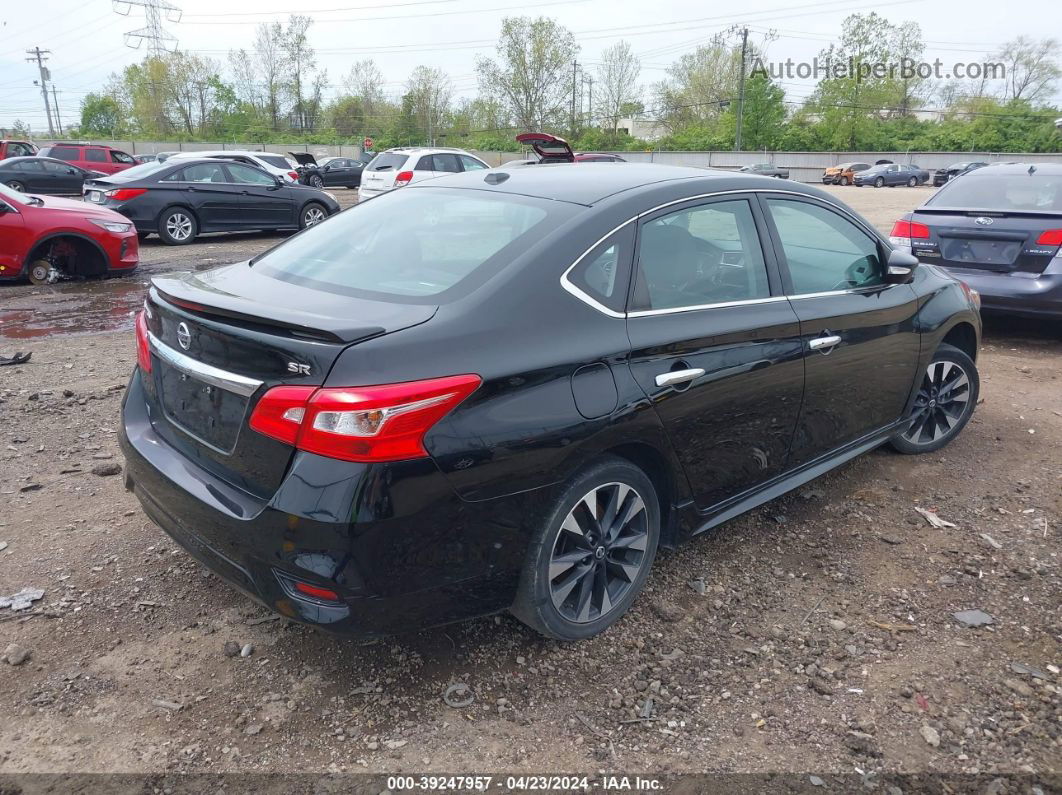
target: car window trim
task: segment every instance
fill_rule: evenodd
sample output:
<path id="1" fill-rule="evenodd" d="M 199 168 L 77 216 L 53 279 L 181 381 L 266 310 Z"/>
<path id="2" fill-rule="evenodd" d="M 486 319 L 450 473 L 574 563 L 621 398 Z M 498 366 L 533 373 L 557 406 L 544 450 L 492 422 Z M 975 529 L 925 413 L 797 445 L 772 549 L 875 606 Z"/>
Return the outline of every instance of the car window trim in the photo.
<path id="1" fill-rule="evenodd" d="M 609 237 L 627 225 L 667 207 L 694 201 L 728 195 L 746 194 L 752 197 L 754 205 L 759 205 L 755 198 L 763 194 L 781 194 L 795 197 L 817 203 L 840 214 L 866 232 L 882 246 L 884 241 L 879 234 L 851 214 L 817 197 L 796 191 L 781 189 L 767 189 L 745 188 L 711 192 L 669 201 L 655 206 L 640 213 L 619 224 L 589 246 L 560 276 L 560 285 L 564 290 L 592 308 L 612 318 L 625 319 L 647 313 L 656 314 L 670 314 L 707 309 L 811 297 L 810 294 L 789 295 L 783 282 L 783 294 L 760 299 L 745 299 L 741 301 L 701 305 L 695 307 L 653 310 L 642 310 L 618 312 L 602 304 L 586 293 L 568 279 L 568 275 L 587 256 Z M 767 227 L 776 266 L 781 271 L 781 265 L 776 252 L 777 243 L 773 235 L 773 221 L 764 214 L 763 207 L 758 207 Z M 866 287 L 840 290 L 814 296 L 852 293 L 866 291 Z M 763 251 L 765 259 L 769 252 Z M 879 290 L 883 285 L 875 285 Z"/>

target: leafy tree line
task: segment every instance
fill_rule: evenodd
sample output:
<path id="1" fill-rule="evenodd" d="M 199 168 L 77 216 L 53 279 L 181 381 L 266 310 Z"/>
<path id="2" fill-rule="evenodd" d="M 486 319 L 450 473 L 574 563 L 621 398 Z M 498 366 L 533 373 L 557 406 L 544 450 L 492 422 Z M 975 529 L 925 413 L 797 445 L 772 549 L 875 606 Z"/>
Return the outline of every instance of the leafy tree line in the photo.
<path id="1" fill-rule="evenodd" d="M 641 63 L 625 40 L 605 50 L 590 67 L 575 67 L 581 49 L 574 35 L 550 17 L 504 19 L 494 57 L 476 59 L 477 96 L 458 98 L 448 73 L 427 65 L 417 66 L 403 82 L 389 82 L 373 59 L 357 61 L 334 83 L 318 65 L 308 16 L 291 15 L 286 23 L 260 24 L 249 47 L 230 52 L 226 63 L 180 51 L 126 67 L 82 102 L 80 125 L 70 136 L 125 139 L 275 143 L 358 144 L 365 135 L 374 138 L 377 148 L 430 142 L 486 150 L 513 151 L 518 131 L 544 130 L 566 135 L 579 150 L 726 150 L 734 146 L 740 81 L 744 71 L 743 149 L 834 150 L 1062 151 L 1062 136 L 1052 123 L 1062 112 L 1052 105 L 1061 77 L 1058 40 L 1019 37 L 985 59 L 1005 66 L 1006 79 L 963 81 L 904 75 L 822 77 L 806 97 L 787 98 L 779 77 L 766 68 L 773 35 L 749 43 L 743 64 L 739 29 L 723 31 L 695 50 L 679 56 L 656 83 L 642 84 Z M 846 17 L 838 37 L 818 55 L 822 62 L 864 64 L 921 61 L 926 49 L 917 23 L 893 24 L 875 12 Z M 659 131 L 652 142 L 630 136 L 626 120 L 633 118 Z M 397 95 L 384 88 L 400 84 Z"/>

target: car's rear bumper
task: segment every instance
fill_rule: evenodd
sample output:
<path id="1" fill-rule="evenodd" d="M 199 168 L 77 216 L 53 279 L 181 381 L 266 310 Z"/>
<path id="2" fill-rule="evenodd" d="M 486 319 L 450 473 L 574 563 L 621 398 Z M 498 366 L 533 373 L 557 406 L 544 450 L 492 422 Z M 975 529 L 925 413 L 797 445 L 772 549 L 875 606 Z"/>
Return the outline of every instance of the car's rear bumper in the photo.
<path id="1" fill-rule="evenodd" d="M 543 501 L 542 494 L 530 493 L 479 503 L 462 502 L 430 459 L 371 466 L 298 453 L 281 485 L 269 500 L 259 499 L 221 480 L 167 444 L 151 425 L 159 410 L 144 389 L 138 369 L 131 380 L 123 403 L 120 441 L 126 460 L 127 487 L 134 491 L 148 516 L 196 559 L 265 606 L 293 620 L 340 634 L 375 637 L 502 611 L 512 603 L 529 539 L 530 518 Z M 338 592 L 339 601 L 310 598 L 293 589 L 296 581 Z"/>
<path id="2" fill-rule="evenodd" d="M 390 192 L 391 189 L 371 189 L 367 188 L 363 185 L 360 185 L 358 189 L 358 197 L 359 201 L 371 198 Z"/>
<path id="3" fill-rule="evenodd" d="M 944 267 L 949 273 L 980 293 L 982 311 L 1040 317 L 1051 317 L 1062 318 L 1062 259 L 1056 258 L 1041 275 L 1018 272 L 1004 274 L 980 270 Z"/>

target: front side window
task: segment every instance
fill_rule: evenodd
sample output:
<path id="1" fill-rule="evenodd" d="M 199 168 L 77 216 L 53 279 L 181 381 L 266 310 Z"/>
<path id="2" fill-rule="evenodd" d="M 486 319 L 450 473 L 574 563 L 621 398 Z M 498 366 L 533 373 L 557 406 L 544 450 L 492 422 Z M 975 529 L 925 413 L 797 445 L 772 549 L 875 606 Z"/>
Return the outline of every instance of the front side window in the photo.
<path id="1" fill-rule="evenodd" d="M 89 162 L 107 162 L 106 151 L 99 149 L 90 149 L 85 149 L 85 160 Z"/>
<path id="2" fill-rule="evenodd" d="M 637 276 L 632 307 L 635 311 L 684 308 L 769 297 L 770 293 L 765 263 L 749 201 L 743 199 L 708 203 L 677 211 L 644 223 L 640 232 Z"/>
<path id="3" fill-rule="evenodd" d="M 258 155 L 259 159 L 271 166 L 284 170 L 292 169 L 297 167 L 290 159 L 277 155 Z M 246 158 L 240 162 L 247 162 Z"/>
<path id="4" fill-rule="evenodd" d="M 234 163 L 226 165 L 232 182 L 243 184 L 275 185 L 276 181 L 271 175 L 267 174 L 260 170 L 246 165 Z"/>
<path id="5" fill-rule="evenodd" d="M 131 165 L 135 163 L 134 158 L 126 153 L 118 150 L 111 150 L 110 155 L 112 162 Z"/>
<path id="6" fill-rule="evenodd" d="M 877 241 L 853 223 L 837 213 L 815 204 L 799 201 L 768 198 L 766 202 L 771 212 L 785 256 L 795 295 L 843 290 L 878 285 L 884 283 L 884 269 Z"/>
<path id="7" fill-rule="evenodd" d="M 332 293 L 407 303 L 441 303 L 466 294 L 512 262 L 542 238 L 545 233 L 580 209 L 571 205 L 534 198 L 437 188 L 398 190 L 357 206 L 301 233 L 253 261 L 253 266 L 274 279 Z"/>
<path id="8" fill-rule="evenodd" d="M 68 174 L 75 171 L 76 167 L 64 164 L 45 160 L 41 160 L 41 164 L 46 172 L 64 174 Z"/>
<path id="9" fill-rule="evenodd" d="M 434 155 L 435 166 L 434 170 L 439 172 L 456 173 L 461 172 L 461 167 L 456 155 L 447 153 Z"/>
<path id="10" fill-rule="evenodd" d="M 11 156 L 31 156 L 34 154 L 30 145 L 22 143 L 11 143 L 10 148 Z"/>

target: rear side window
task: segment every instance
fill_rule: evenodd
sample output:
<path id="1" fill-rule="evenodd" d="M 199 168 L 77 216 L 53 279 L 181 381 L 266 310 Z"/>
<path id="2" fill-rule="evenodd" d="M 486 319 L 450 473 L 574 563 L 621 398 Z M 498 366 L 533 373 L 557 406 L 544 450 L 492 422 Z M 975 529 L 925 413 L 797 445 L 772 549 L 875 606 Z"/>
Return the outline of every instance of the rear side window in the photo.
<path id="1" fill-rule="evenodd" d="M 883 284 L 884 270 L 877 241 L 841 215 L 818 205 L 807 202 L 777 199 L 766 199 L 780 239 L 793 285 L 793 295 L 835 291 Z"/>
<path id="2" fill-rule="evenodd" d="M 434 156 L 431 155 L 421 156 L 413 170 L 422 171 L 435 171 L 436 169 L 434 161 Z"/>
<path id="3" fill-rule="evenodd" d="M 253 261 L 253 266 L 272 278 L 328 292 L 409 303 L 441 303 L 467 293 L 503 268 L 554 228 L 562 213 L 569 217 L 581 208 L 535 198 L 499 194 L 483 195 L 475 191 L 406 188 L 359 205 L 292 238 Z"/>
<path id="4" fill-rule="evenodd" d="M 89 162 L 107 162 L 106 151 L 100 149 L 85 148 L 85 160 Z"/>
<path id="5" fill-rule="evenodd" d="M 13 165 L 14 170 L 23 171 L 31 171 L 40 172 L 42 168 L 40 163 L 32 161 L 23 161 Z"/>
<path id="6" fill-rule="evenodd" d="M 274 167 L 282 169 L 290 169 L 294 167 L 288 159 L 281 156 L 271 155 L 260 155 L 259 159 L 268 164 Z"/>
<path id="7" fill-rule="evenodd" d="M 48 156 L 67 161 L 73 161 L 81 159 L 80 156 L 80 151 L 78 148 L 70 147 L 52 147 L 48 153 Z"/>
<path id="8" fill-rule="evenodd" d="M 568 281 L 595 301 L 616 312 L 622 312 L 626 304 L 629 266 L 636 225 L 632 223 L 612 235 L 581 259 L 567 275 Z"/>
<path id="9" fill-rule="evenodd" d="M 447 153 L 434 154 L 435 167 L 434 170 L 439 172 L 456 173 L 461 172 L 461 167 L 456 155 Z"/>
<path id="10" fill-rule="evenodd" d="M 224 183 L 228 181 L 221 164 L 209 163 L 211 164 L 199 164 L 187 167 L 176 176 L 176 181 L 199 183 Z"/>
<path id="11" fill-rule="evenodd" d="M 374 158 L 370 163 L 367 169 L 371 171 L 376 171 L 397 170 L 404 166 L 408 159 L 408 155 L 396 153 L 381 153 Z"/>
<path id="12" fill-rule="evenodd" d="M 951 208 L 991 211 L 1062 212 L 1062 175 L 995 173 L 989 167 L 968 172 L 962 178 L 949 181 L 927 201 L 927 205 Z"/>
<path id="13" fill-rule="evenodd" d="M 645 222 L 639 234 L 638 268 L 633 304 L 635 311 L 684 308 L 769 297 L 770 293 L 765 263 L 750 205 L 746 199 L 708 203 L 680 210 Z"/>

